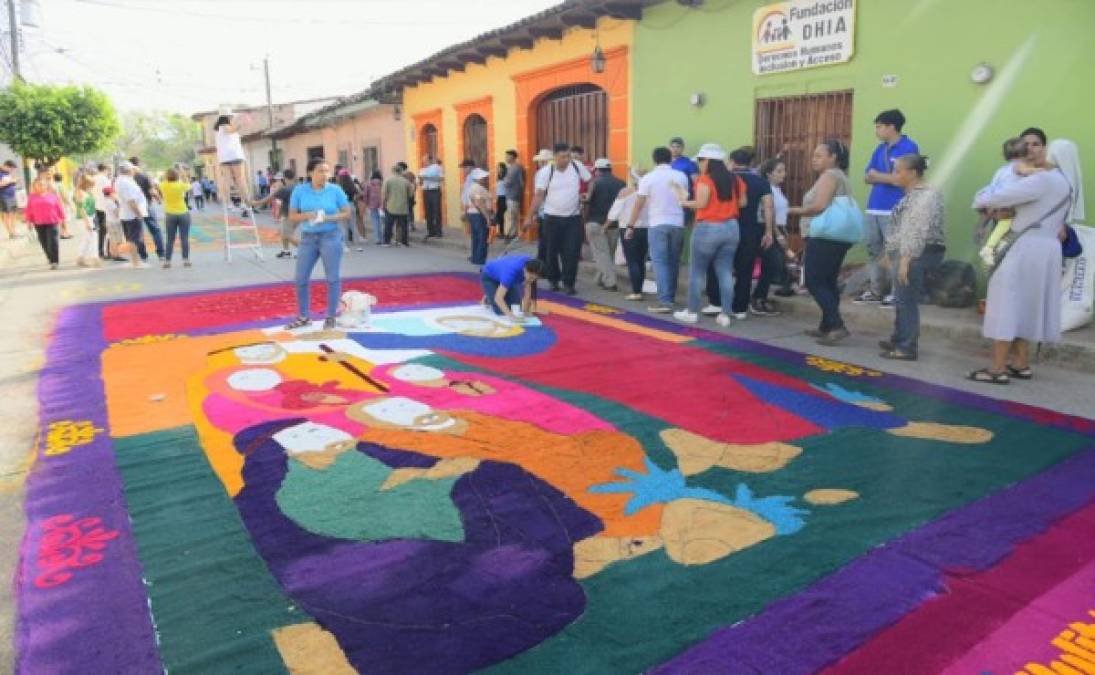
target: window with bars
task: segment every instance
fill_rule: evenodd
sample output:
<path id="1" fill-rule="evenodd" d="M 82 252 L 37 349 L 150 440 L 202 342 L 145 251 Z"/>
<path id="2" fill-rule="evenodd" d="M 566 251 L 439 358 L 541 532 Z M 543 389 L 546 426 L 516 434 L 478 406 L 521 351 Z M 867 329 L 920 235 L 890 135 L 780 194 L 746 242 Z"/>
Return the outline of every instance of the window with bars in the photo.
<path id="1" fill-rule="evenodd" d="M 824 139 L 835 138 L 849 146 L 851 138 L 853 91 L 845 90 L 815 94 L 762 99 L 757 99 L 755 105 L 755 144 L 758 160 L 763 161 L 779 155 L 784 161 L 788 173 L 782 188 L 792 205 L 801 205 L 803 197 L 816 179 L 811 166 L 811 158 L 814 148 Z M 797 232 L 797 222 L 790 222 L 791 232 Z"/>
<path id="2" fill-rule="evenodd" d="M 306 153 L 309 162 L 313 159 L 319 158 L 321 159 L 325 157 L 324 150 L 323 146 L 312 146 L 307 148 Z"/>
<path id="3" fill-rule="evenodd" d="M 483 117 L 477 114 L 471 114 L 465 119 L 463 127 L 463 139 L 464 159 L 470 159 L 478 168 L 487 169 L 489 160 L 488 153 L 487 122 Z"/>
<path id="4" fill-rule="evenodd" d="M 540 103 L 537 110 L 537 148 L 550 148 L 557 142 L 565 142 L 583 147 L 587 160 L 608 156 L 608 142 L 609 124 L 607 110 L 607 93 L 602 89 L 594 85 L 585 84 L 561 88 L 547 95 Z"/>
<path id="5" fill-rule="evenodd" d="M 430 157 L 438 158 L 438 129 L 432 124 L 427 124 L 422 127 L 420 134 L 420 148 L 423 154 Z"/>

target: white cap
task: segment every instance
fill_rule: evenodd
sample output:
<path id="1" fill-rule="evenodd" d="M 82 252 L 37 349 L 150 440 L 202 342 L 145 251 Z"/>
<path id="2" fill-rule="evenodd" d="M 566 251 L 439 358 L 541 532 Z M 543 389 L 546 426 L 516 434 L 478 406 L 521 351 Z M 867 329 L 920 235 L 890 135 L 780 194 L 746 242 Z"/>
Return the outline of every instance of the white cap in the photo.
<path id="1" fill-rule="evenodd" d="M 706 143 L 700 148 L 695 157 L 696 160 L 703 159 L 712 159 L 725 162 L 728 156 L 725 150 L 717 143 Z"/>
<path id="2" fill-rule="evenodd" d="M 474 168 L 469 174 L 469 178 L 474 181 L 478 181 L 489 177 L 490 174 L 486 171 L 480 168 Z"/>
<path id="3" fill-rule="evenodd" d="M 548 162 L 553 160 L 554 156 L 551 150 L 544 148 L 546 149 L 540 149 L 536 155 L 532 159 L 537 162 Z"/>
<path id="4" fill-rule="evenodd" d="M 597 158 L 594 163 L 594 169 L 611 169 L 612 165 L 609 159 L 605 158 Z"/>

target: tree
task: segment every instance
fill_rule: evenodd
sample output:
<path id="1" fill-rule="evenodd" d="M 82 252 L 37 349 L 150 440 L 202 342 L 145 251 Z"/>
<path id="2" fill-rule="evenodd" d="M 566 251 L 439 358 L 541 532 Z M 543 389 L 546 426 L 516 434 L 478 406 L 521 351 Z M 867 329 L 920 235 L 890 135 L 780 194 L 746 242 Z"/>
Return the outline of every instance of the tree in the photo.
<path id="1" fill-rule="evenodd" d="M 83 155 L 107 149 L 119 131 L 118 119 L 113 106 L 104 93 L 90 87 L 43 85 L 18 82 L 0 92 L 0 141 L 8 144 L 18 155 L 50 167 L 66 155 Z"/>
<path id="2" fill-rule="evenodd" d="M 122 123 L 122 131 L 115 146 L 126 157 L 139 156 L 146 169 L 152 170 L 169 168 L 176 163 L 193 164 L 196 160 L 196 148 L 202 141 L 200 125 L 184 115 L 173 113 L 133 111 L 125 114 Z"/>

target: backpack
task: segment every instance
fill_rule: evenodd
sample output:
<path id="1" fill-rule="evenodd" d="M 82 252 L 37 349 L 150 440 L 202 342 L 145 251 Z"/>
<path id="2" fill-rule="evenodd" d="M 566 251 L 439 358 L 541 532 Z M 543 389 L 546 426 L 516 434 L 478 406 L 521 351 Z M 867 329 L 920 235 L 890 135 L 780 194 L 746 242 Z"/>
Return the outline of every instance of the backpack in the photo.
<path id="1" fill-rule="evenodd" d="M 946 260 L 929 277 L 926 281 L 927 291 L 932 303 L 942 307 L 961 308 L 973 306 L 976 299 L 976 286 L 977 276 L 973 265 L 967 262 L 955 260 Z"/>

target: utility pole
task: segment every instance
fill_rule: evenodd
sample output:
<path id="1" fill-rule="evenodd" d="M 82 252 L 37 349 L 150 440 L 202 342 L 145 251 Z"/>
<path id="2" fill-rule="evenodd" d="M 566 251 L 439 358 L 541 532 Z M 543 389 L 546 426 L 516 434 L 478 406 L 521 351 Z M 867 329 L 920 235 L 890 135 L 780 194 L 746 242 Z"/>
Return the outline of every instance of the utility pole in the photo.
<path id="1" fill-rule="evenodd" d="M 19 33 L 19 24 L 17 19 L 16 6 L 16 0 L 8 0 L 8 11 L 9 27 L 11 43 L 11 56 L 14 78 L 18 81 L 22 81 L 19 59 Z"/>
<path id="2" fill-rule="evenodd" d="M 272 102 L 269 69 L 269 59 L 267 54 L 263 61 L 268 121 L 268 127 L 271 131 L 274 126 L 274 115 Z M 274 171 L 280 170 L 280 157 L 278 153 L 277 141 L 271 136 L 271 158 Z"/>

